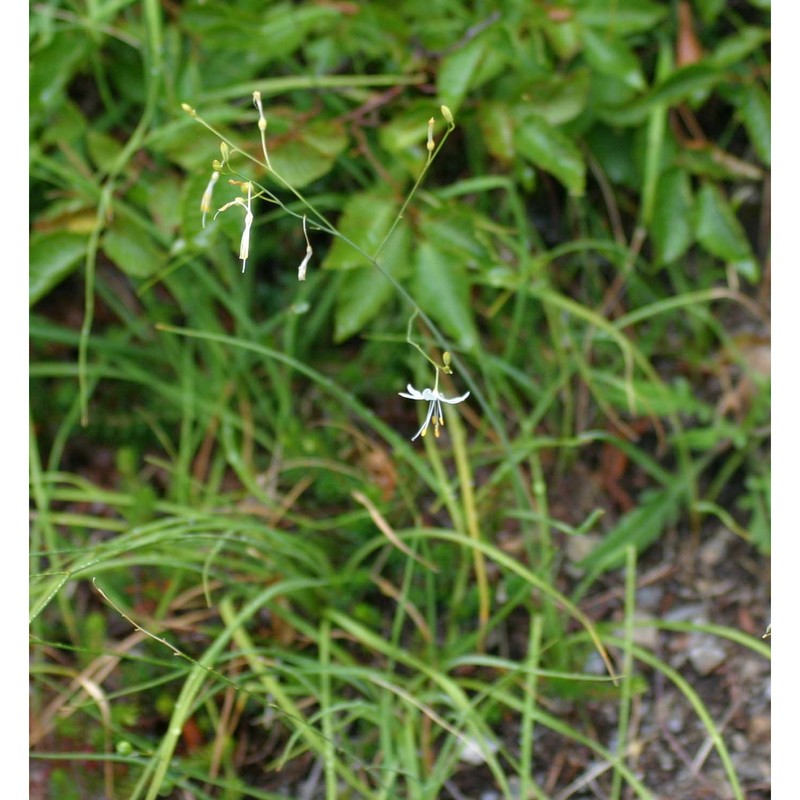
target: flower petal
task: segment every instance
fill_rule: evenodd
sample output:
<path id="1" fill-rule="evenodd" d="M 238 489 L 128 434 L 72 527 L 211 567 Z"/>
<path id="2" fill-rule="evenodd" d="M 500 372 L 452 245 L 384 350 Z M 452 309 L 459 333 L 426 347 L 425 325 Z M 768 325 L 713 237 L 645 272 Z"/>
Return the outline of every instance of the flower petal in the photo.
<path id="1" fill-rule="evenodd" d="M 407 392 L 402 392 L 398 393 L 400 396 L 415 400 L 424 399 L 423 394 L 417 390 L 409 383 L 407 386 Z"/>
<path id="2" fill-rule="evenodd" d="M 443 396 L 439 395 L 438 399 L 446 403 L 450 404 L 454 404 L 462 402 L 471 394 L 468 390 L 466 393 L 458 397 L 450 399 L 446 398 Z"/>
<path id="3" fill-rule="evenodd" d="M 424 436 L 427 429 L 430 423 L 431 419 L 434 409 L 434 402 L 431 402 L 429 405 L 426 417 L 424 422 L 416 434 L 412 437 L 412 441 L 416 440 L 420 435 Z"/>

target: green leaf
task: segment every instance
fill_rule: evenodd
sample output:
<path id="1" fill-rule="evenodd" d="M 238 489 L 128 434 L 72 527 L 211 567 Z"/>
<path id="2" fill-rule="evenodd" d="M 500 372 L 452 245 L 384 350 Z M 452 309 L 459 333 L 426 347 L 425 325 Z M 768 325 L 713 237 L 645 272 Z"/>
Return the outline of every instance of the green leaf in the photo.
<path id="1" fill-rule="evenodd" d="M 684 254 L 692 243 L 694 238 L 693 214 L 693 203 L 690 180 L 682 169 L 671 169 L 661 174 L 658 179 L 651 230 L 653 239 L 655 260 L 658 264 L 667 264 L 676 260 Z"/>
<path id="2" fill-rule="evenodd" d="M 297 127 L 293 134 L 281 140 L 277 146 L 270 145 L 269 154 L 272 167 L 288 184 L 295 188 L 301 188 L 329 172 L 338 156 L 347 146 L 348 138 L 341 124 L 334 120 L 319 119 L 311 122 L 295 123 Z"/>
<path id="3" fill-rule="evenodd" d="M 117 218 L 113 225 L 104 235 L 102 241 L 102 248 L 105 254 L 121 271 L 134 278 L 147 278 L 156 272 L 164 263 L 166 256 L 165 252 L 143 231 L 126 220 Z"/>
<path id="4" fill-rule="evenodd" d="M 538 167 L 554 175 L 568 190 L 574 196 L 582 196 L 585 186 L 585 163 L 579 150 L 567 136 L 540 117 L 529 115 L 520 124 L 514 134 L 514 143 L 518 153 Z"/>
<path id="5" fill-rule="evenodd" d="M 180 24 L 217 57 L 243 54 L 238 57 L 240 71 L 286 58 L 303 45 L 313 31 L 331 27 L 338 22 L 339 12 L 332 6 L 320 5 L 296 6 L 290 2 L 265 4 L 257 10 L 242 8 L 244 4 L 226 3 L 192 4 L 181 13 Z M 253 42 L 258 42 L 259 46 L 255 48 Z M 211 80 L 219 77 L 212 74 Z"/>
<path id="6" fill-rule="evenodd" d="M 542 24 L 544 32 L 551 47 L 557 56 L 565 61 L 572 59 L 581 50 L 581 38 L 580 33 L 581 27 L 574 15 L 555 20 L 546 15 Z"/>
<path id="7" fill-rule="evenodd" d="M 636 507 L 622 516 L 613 530 L 606 535 L 602 541 L 578 566 L 583 569 L 601 572 L 617 568 L 624 563 L 624 553 L 628 545 L 633 545 L 638 553 L 642 553 L 648 547 L 659 539 L 666 526 L 676 519 L 682 501 L 686 494 L 686 482 L 677 478 L 668 488 L 644 493 Z"/>
<path id="8" fill-rule="evenodd" d="M 61 231 L 33 235 L 30 240 L 29 257 L 29 302 L 31 306 L 37 302 L 74 270 L 85 257 L 89 236 Z"/>
<path id="9" fill-rule="evenodd" d="M 592 154 L 597 160 L 610 181 L 615 184 L 638 190 L 642 182 L 642 176 L 638 161 L 632 155 L 637 147 L 634 128 L 615 128 L 600 125 L 594 127 L 586 134 L 586 140 Z"/>
<path id="10" fill-rule="evenodd" d="M 588 102 L 591 77 L 590 71 L 582 66 L 565 75 L 560 73 L 545 74 L 533 80 L 525 94 L 525 102 L 531 110 L 556 127 L 577 118 L 586 108 Z"/>
<path id="11" fill-rule="evenodd" d="M 697 240 L 709 252 L 735 267 L 744 277 L 754 283 L 758 278 L 759 270 L 745 232 L 726 198 L 716 186 L 706 183 L 700 190 L 697 196 L 695 226 Z"/>
<path id="12" fill-rule="evenodd" d="M 448 106 L 451 110 L 455 114 L 469 91 L 495 75 L 501 70 L 505 62 L 505 52 L 497 46 L 497 41 L 494 31 L 490 29 L 472 39 L 464 46 L 445 56 L 442 60 L 436 80 L 437 92 L 440 102 Z"/>
<path id="13" fill-rule="evenodd" d="M 334 342 L 340 343 L 361 332 L 369 321 L 376 317 L 392 295 L 393 287 L 373 266 L 363 266 L 341 273 L 341 281 L 337 285 L 337 293 L 334 317 Z"/>
<path id="14" fill-rule="evenodd" d="M 578 10 L 577 15 L 583 25 L 593 27 L 599 31 L 612 33 L 617 37 L 640 32 L 649 32 L 669 14 L 668 10 L 663 4 L 647 0 L 615 0 L 611 3 L 606 0 L 589 0 Z"/>
<path id="15" fill-rule="evenodd" d="M 376 251 L 389 229 L 399 210 L 397 199 L 379 190 L 373 190 L 354 195 L 347 201 L 337 226 L 340 233 L 367 254 L 363 254 L 343 238 L 337 237 L 323 262 L 323 267 L 330 269 L 348 269 L 364 266 Z"/>
<path id="16" fill-rule="evenodd" d="M 104 172 L 112 171 L 123 149 L 123 145 L 120 141 L 105 133 L 89 127 L 86 132 L 86 142 L 87 150 L 94 166 Z"/>
<path id="17" fill-rule="evenodd" d="M 40 114 L 49 115 L 65 100 L 64 89 L 77 71 L 90 46 L 90 39 L 76 31 L 59 33 L 48 45 L 31 53 L 29 84 L 30 115 L 35 118 Z"/>
<path id="18" fill-rule="evenodd" d="M 396 291 L 390 281 L 373 266 L 369 265 L 346 270 L 341 276 L 341 281 L 337 285 L 336 305 L 334 315 L 334 340 L 339 343 L 362 331 L 367 324 L 377 316 Z M 407 226 L 397 229 L 384 247 L 379 262 L 385 271 L 399 281 L 409 273 L 411 234 Z"/>
<path id="19" fill-rule="evenodd" d="M 673 106 L 683 102 L 692 100 L 697 94 L 705 92 L 728 79 L 727 73 L 702 62 L 677 69 L 664 80 L 655 85 L 648 93 L 618 109 L 618 124 L 639 124 L 653 108 L 659 106 Z"/>
<path id="20" fill-rule="evenodd" d="M 428 120 L 433 117 L 440 127 L 440 113 L 436 105 L 428 101 L 415 103 L 401 111 L 379 129 L 379 140 L 382 147 L 392 154 L 402 153 L 412 149 L 417 150 L 424 162 L 425 145 L 427 140 Z"/>
<path id="21" fill-rule="evenodd" d="M 726 4 L 726 0 L 695 0 L 695 7 L 704 23 L 711 23 L 717 18 L 724 8 Z"/>
<path id="22" fill-rule="evenodd" d="M 460 349 L 466 352 L 472 351 L 477 346 L 478 334 L 471 309 L 470 296 L 470 285 L 467 272 L 461 261 L 449 257 L 431 243 L 425 240 L 418 248 L 415 262 L 414 297 L 435 322 L 439 324 L 450 337 L 454 339 Z"/>
<path id="23" fill-rule="evenodd" d="M 513 140 L 514 132 L 514 120 L 506 104 L 489 101 L 482 105 L 478 120 L 483 139 L 490 154 L 502 162 L 507 164 L 514 160 L 516 153 Z"/>
<path id="24" fill-rule="evenodd" d="M 591 67 L 601 73 L 614 76 L 630 87 L 640 91 L 646 88 L 646 82 L 640 66 L 640 61 L 630 48 L 619 38 L 593 32 L 590 28 L 586 28 L 583 32 L 584 54 Z"/>
<path id="25" fill-rule="evenodd" d="M 726 69 L 740 63 L 755 50 L 771 38 L 768 29 L 754 26 L 745 26 L 729 37 L 722 40 L 710 54 L 706 57 L 706 61 L 719 69 Z"/>
<path id="26" fill-rule="evenodd" d="M 623 412 L 630 411 L 629 394 L 632 387 L 636 413 L 652 415 L 661 417 L 677 413 L 691 414 L 703 419 L 708 417 L 708 407 L 696 395 L 691 385 L 685 379 L 677 379 L 670 383 L 655 383 L 642 379 L 626 380 L 620 376 L 596 370 L 589 370 L 593 390 L 601 394 L 607 403 Z"/>
<path id="27" fill-rule="evenodd" d="M 456 203 L 449 203 L 429 212 L 420 215 L 420 227 L 426 240 L 444 255 L 468 266 L 478 267 L 487 263 L 489 255 L 485 246 L 476 236 L 476 231 L 482 224 L 491 224 L 475 210 Z"/>
<path id="28" fill-rule="evenodd" d="M 738 102 L 736 106 L 737 112 L 747 131 L 751 142 L 757 154 L 765 165 L 769 166 L 771 162 L 771 119 L 770 98 L 767 92 L 758 84 L 748 84 L 737 88 Z"/>

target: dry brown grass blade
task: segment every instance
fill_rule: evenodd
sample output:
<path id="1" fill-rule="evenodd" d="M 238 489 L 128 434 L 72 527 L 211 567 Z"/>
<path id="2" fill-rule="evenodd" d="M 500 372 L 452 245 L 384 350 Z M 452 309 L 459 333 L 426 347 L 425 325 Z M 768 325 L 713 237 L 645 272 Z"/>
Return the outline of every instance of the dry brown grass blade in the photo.
<path id="1" fill-rule="evenodd" d="M 393 545 L 415 561 L 435 572 L 439 571 L 437 567 L 419 556 L 400 540 L 391 527 L 372 502 L 363 494 L 359 491 L 355 490 L 350 493 L 358 503 L 365 507 L 376 526 L 386 537 Z"/>

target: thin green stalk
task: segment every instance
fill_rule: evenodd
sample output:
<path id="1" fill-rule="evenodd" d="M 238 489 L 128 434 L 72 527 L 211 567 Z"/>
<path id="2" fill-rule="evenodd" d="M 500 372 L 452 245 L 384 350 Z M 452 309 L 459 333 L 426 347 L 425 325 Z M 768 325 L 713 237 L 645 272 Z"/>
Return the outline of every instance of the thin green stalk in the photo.
<path id="1" fill-rule="evenodd" d="M 636 600 L 636 550 L 632 545 L 628 545 L 626 552 L 624 617 L 621 679 L 617 732 L 616 762 L 612 778 L 610 796 L 611 800 L 618 800 L 621 796 L 623 776 L 620 766 L 625 764 L 633 691 L 633 653 Z"/>
<path id="2" fill-rule="evenodd" d="M 463 518 L 468 536 L 478 544 L 482 540 L 478 513 L 475 502 L 474 485 L 464 427 L 457 414 L 448 409 L 450 420 L 451 436 L 463 507 Z M 477 547 L 473 552 L 473 560 L 479 600 L 479 649 L 482 649 L 483 633 L 489 620 L 490 610 L 490 593 L 484 555 Z"/>
<path id="3" fill-rule="evenodd" d="M 535 720 L 535 710 L 537 703 L 538 670 L 541 657 L 541 645 L 543 625 L 543 618 L 537 614 L 531 617 L 529 631 L 528 652 L 526 662 L 527 671 L 525 676 L 520 739 L 519 797 L 525 799 L 533 794 L 540 798 L 544 796 L 532 780 L 534 766 L 533 747 Z"/>
<path id="4" fill-rule="evenodd" d="M 320 709 L 322 717 L 322 731 L 324 739 L 323 752 L 326 794 L 327 800 L 336 800 L 337 794 L 337 782 L 334 743 L 334 734 L 332 714 L 332 703 L 330 672 L 330 622 L 326 619 L 322 619 L 320 627 L 320 632 L 318 644 L 319 648 L 320 676 Z"/>

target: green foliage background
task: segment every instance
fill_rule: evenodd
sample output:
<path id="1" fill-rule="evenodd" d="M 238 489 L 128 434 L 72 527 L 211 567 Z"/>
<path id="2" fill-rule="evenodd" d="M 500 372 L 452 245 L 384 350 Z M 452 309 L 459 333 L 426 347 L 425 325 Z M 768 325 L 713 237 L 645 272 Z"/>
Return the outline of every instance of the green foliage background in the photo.
<path id="1" fill-rule="evenodd" d="M 33 704 L 45 753 L 89 749 L 109 759 L 97 775 L 120 796 L 149 797 L 183 787 L 209 797 L 271 797 L 278 764 L 323 758 L 326 796 L 433 797 L 462 768 L 457 733 L 484 741 L 504 716 L 523 731 L 520 748 L 483 753 L 489 780 L 508 796 L 511 772 L 538 798 L 537 760 L 527 737 L 534 721 L 578 742 L 583 736 L 534 706 L 533 667 L 558 673 L 544 693 L 582 685 L 584 659 L 610 628 L 573 641 L 580 599 L 670 534 L 699 538 L 710 520 L 720 521 L 759 558 L 769 554 L 769 2 L 626 0 L 456 2 L 67 2 L 52 0 L 30 7 L 31 236 L 30 241 Z M 419 424 L 396 392 L 432 384 L 431 368 L 405 340 L 413 313 L 412 337 L 436 361 L 453 352 L 455 372 L 441 387 L 447 396 L 472 392 L 437 440 L 407 441 Z M 222 137 L 240 147 L 216 188 L 212 212 L 241 195 L 230 177 L 267 186 L 276 202 L 256 201 L 247 271 L 237 259 L 244 215 L 234 207 L 202 226 L 200 205 Z M 243 740 L 220 708 L 234 689 L 242 719 L 280 712 L 264 778 L 241 767 Z M 132 620 L 151 633 L 127 652 L 102 701 L 72 694 L 71 680 L 96 678 L 97 659 L 130 633 Z M 570 567 L 575 582 L 562 581 L 567 541 L 598 533 L 598 545 Z M 440 106 L 451 110 L 456 126 L 424 176 L 429 118 L 437 146 L 447 130 Z M 254 90 L 264 98 L 272 175 L 262 167 Z M 618 757 L 610 787 L 649 795 Z M 624 735 L 625 704 L 642 685 L 632 670 L 617 701 Z M 305 251 L 304 213 L 313 250 L 307 282 L 296 281 Z M 196 725 L 202 747 L 161 729 Z M 51 790 L 69 798 L 63 766 L 50 771 Z M 741 789 L 722 744 L 720 754 L 735 796 Z M 68 695 L 76 709 L 59 718 L 48 710 Z M 386 538 L 382 523 L 401 535 L 402 549 Z M 388 699 L 379 681 L 399 686 Z M 413 754 L 437 752 L 434 764 Z"/>

